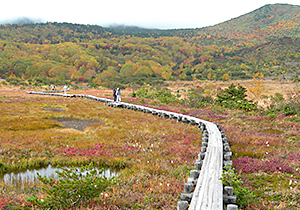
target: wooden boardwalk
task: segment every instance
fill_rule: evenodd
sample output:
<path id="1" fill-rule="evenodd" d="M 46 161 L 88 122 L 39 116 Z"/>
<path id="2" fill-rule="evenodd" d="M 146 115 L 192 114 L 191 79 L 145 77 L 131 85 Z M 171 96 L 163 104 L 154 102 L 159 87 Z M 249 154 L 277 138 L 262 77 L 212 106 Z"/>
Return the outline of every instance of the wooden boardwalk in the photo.
<path id="1" fill-rule="evenodd" d="M 223 147 L 221 134 L 217 126 L 212 123 L 209 122 L 205 123 L 209 136 L 207 149 L 200 172 L 198 180 L 193 195 L 190 205 L 189 210 L 223 210 L 223 185 L 220 179 L 222 175 L 223 163 Z"/>
<path id="2" fill-rule="evenodd" d="M 189 178 L 187 186 L 192 186 L 193 192 L 189 192 L 192 190 L 187 190 L 188 192 L 181 194 L 181 198 L 185 207 L 179 207 L 179 203 L 177 209 L 202 210 L 223 210 L 224 206 L 223 201 L 224 197 L 223 186 L 221 179 L 224 160 L 223 150 L 225 152 L 227 157 L 225 161 L 230 163 L 230 158 L 231 154 L 225 133 L 220 131 L 220 127 L 213 123 L 194 117 L 173 112 L 166 111 L 122 102 L 115 102 L 109 99 L 96 97 L 95 96 L 78 94 L 65 94 L 54 92 L 39 92 L 31 91 L 27 94 L 37 94 L 68 97 L 82 97 L 103 102 L 109 106 L 130 109 L 159 116 L 163 118 L 175 119 L 178 122 L 183 122 L 198 126 L 203 134 L 202 140 L 202 147 L 198 159 L 195 164 L 199 168 L 190 173 L 193 177 Z M 231 205 L 232 209 L 237 209 L 237 205 Z M 234 201 L 234 196 L 228 194 L 228 196 L 232 196 Z M 228 148 L 224 150 L 224 145 Z"/>

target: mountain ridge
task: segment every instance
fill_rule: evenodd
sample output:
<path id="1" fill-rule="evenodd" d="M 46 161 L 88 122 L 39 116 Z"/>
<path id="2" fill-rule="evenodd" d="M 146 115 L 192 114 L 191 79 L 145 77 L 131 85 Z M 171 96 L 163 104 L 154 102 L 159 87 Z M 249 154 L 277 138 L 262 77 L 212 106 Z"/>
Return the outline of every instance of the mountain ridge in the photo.
<path id="1" fill-rule="evenodd" d="M 229 34 L 250 35 L 252 35 L 252 37 L 256 37 L 260 36 L 267 35 L 271 36 L 276 34 L 271 31 L 273 28 L 278 29 L 277 27 L 281 27 L 281 31 L 289 33 L 288 36 L 293 34 L 293 37 L 300 37 L 300 31 L 296 30 L 300 23 L 300 6 L 295 5 L 283 4 L 268 4 L 266 5 L 246 14 L 240 16 L 224 22 L 217 24 L 213 26 L 204 28 L 198 30 L 207 33 L 220 33 L 220 36 L 227 36 L 233 38 L 235 37 Z M 292 26 L 288 24 L 292 24 L 295 28 L 289 28 Z M 275 35 L 279 35 L 279 32 Z M 226 33 L 223 32 L 226 31 Z"/>
<path id="2" fill-rule="evenodd" d="M 66 26 L 70 27 L 75 26 L 79 28 L 83 31 L 88 31 L 92 28 L 95 36 L 90 38 L 109 37 L 108 34 L 112 36 L 131 35 L 141 37 L 177 36 L 182 37 L 192 37 L 202 35 L 218 35 L 218 37 L 227 37 L 231 39 L 244 39 L 240 36 L 245 36 L 254 39 L 264 40 L 263 36 L 268 38 L 275 35 L 278 36 L 283 34 L 279 34 L 282 32 L 287 33 L 284 35 L 288 36 L 300 38 L 300 31 L 298 28 L 300 24 L 300 6 L 285 4 L 268 4 L 253 11 L 232 19 L 220 23 L 215 25 L 200 28 L 184 29 L 158 29 L 144 28 L 135 26 L 119 25 L 115 25 L 108 27 L 104 27 L 97 25 L 89 25 L 81 24 L 49 22 L 43 23 L 33 23 L 34 20 L 22 19 L 31 23 L 14 24 L 2 25 L 2 28 L 7 28 L 11 27 L 16 29 L 21 27 L 24 31 L 24 27 L 33 28 L 34 26 L 39 27 L 45 27 L 53 25 L 64 28 Z M 281 30 L 277 33 L 271 30 L 273 26 L 277 31 L 279 26 Z M 30 33 L 26 29 L 25 32 Z M 290 28 L 292 24 L 293 28 Z"/>
<path id="3" fill-rule="evenodd" d="M 290 62 L 299 62 L 300 56 L 300 6 L 276 4 L 274 5 L 266 5 L 258 9 L 229 21 L 208 27 L 196 29 L 180 29 L 166 30 L 148 29 L 131 26 L 119 26 L 112 28 L 105 28 L 101 26 L 53 22 L 28 24 L 8 25 L 0 25 L 0 77 L 4 78 L 14 76 L 21 78 L 29 78 L 42 77 L 57 81 L 70 80 L 79 82 L 86 81 L 105 86 L 118 83 L 126 84 L 136 82 L 140 84 L 152 82 L 158 80 L 190 80 L 194 79 L 225 80 L 229 78 L 234 79 L 248 79 L 252 77 L 253 73 L 260 72 L 267 76 L 277 76 L 283 73 L 298 75 L 299 71 L 296 67 L 290 68 L 284 64 Z"/>

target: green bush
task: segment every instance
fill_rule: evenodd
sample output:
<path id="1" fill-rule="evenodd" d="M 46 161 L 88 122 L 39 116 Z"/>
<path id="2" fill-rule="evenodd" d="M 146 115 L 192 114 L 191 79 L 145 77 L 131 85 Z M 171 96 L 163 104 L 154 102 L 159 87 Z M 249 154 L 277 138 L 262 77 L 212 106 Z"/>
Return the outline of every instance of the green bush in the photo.
<path id="1" fill-rule="evenodd" d="M 40 85 L 50 85 L 51 83 L 49 79 L 50 78 L 42 77 L 38 77 L 36 78 L 35 79 L 36 83 Z"/>
<path id="2" fill-rule="evenodd" d="M 229 186 L 233 187 L 233 192 L 237 197 L 237 204 L 239 205 L 239 209 L 244 209 L 250 204 L 254 203 L 255 195 L 250 189 L 250 188 L 242 186 L 243 185 L 243 181 L 241 179 L 241 175 L 236 174 L 233 167 L 230 165 L 228 165 L 224 167 L 222 176 L 220 179 L 222 180 L 223 186 Z"/>
<path id="3" fill-rule="evenodd" d="M 152 90 L 152 87 L 150 86 L 148 87 L 143 87 L 137 90 L 136 92 L 136 96 L 140 98 L 149 98 L 151 97 L 147 94 Z"/>
<path id="4" fill-rule="evenodd" d="M 149 94 L 148 93 L 148 97 L 151 99 L 157 99 L 162 103 L 170 104 L 171 103 L 180 101 L 176 98 L 176 96 L 172 94 L 169 90 L 163 89 Z"/>
<path id="5" fill-rule="evenodd" d="M 289 116 L 289 115 L 293 115 L 297 114 L 296 110 L 294 110 L 291 108 L 289 104 L 285 104 L 283 108 L 284 114 L 284 115 Z"/>
<path id="6" fill-rule="evenodd" d="M 137 95 L 134 91 L 133 89 L 131 96 L 134 97 L 138 96 Z"/>
<path id="7" fill-rule="evenodd" d="M 216 99 L 215 102 L 220 105 L 227 108 L 232 109 L 236 109 L 243 110 L 247 111 L 258 110 L 257 103 L 255 103 L 251 100 L 248 100 L 246 99 L 247 95 L 245 94 L 247 90 L 246 89 L 246 88 L 240 85 L 236 86 L 233 84 L 231 84 L 228 88 L 223 91 L 221 91 L 221 94 L 218 94 Z"/>
<path id="8" fill-rule="evenodd" d="M 143 87 L 136 91 L 135 95 L 142 99 L 147 98 L 147 99 L 151 99 L 161 102 L 159 103 L 169 104 L 175 102 L 179 102 L 178 98 L 174 95 L 168 90 L 166 89 L 162 89 L 158 91 L 151 91 L 154 89 L 150 86 L 148 87 Z"/>
<path id="9" fill-rule="evenodd" d="M 292 122 L 300 122 L 300 118 L 298 117 L 294 117 L 287 119 Z"/>
<path id="10" fill-rule="evenodd" d="M 26 85 L 26 82 L 23 80 L 19 78 L 17 78 L 7 77 L 6 79 L 6 83 L 7 82 L 11 85 Z"/>
<path id="11" fill-rule="evenodd" d="M 300 95 L 299 97 L 300 91 L 296 89 L 291 92 L 286 100 L 283 96 L 283 95 L 279 93 L 275 93 L 275 95 L 273 96 L 271 96 L 271 104 L 266 111 L 267 114 L 271 112 L 276 114 L 281 112 L 282 113 L 287 116 L 291 115 L 300 114 Z"/>
<path id="12" fill-rule="evenodd" d="M 6 171 L 7 167 L 2 163 L 0 161 L 0 172 L 2 172 Z"/>
<path id="13" fill-rule="evenodd" d="M 35 207 L 42 209 L 68 209 L 79 205 L 79 204 L 92 199 L 99 196 L 100 193 L 106 190 L 110 186 L 116 183 L 114 178 L 108 178 L 99 176 L 103 170 L 98 171 L 94 169 L 92 163 L 90 165 L 84 166 L 79 169 L 72 167 L 70 169 L 66 168 L 59 167 L 63 171 L 55 171 L 58 175 L 59 179 L 55 180 L 52 178 L 41 177 L 38 173 L 38 180 L 47 186 L 41 189 L 48 195 L 44 199 L 40 199 L 35 195 L 34 195 L 26 200 Z"/>
<path id="14" fill-rule="evenodd" d="M 192 90 L 187 98 L 182 100 L 182 104 L 188 107 L 199 108 L 206 106 L 213 103 L 213 100 L 211 96 L 206 96 L 202 94 L 202 92 L 196 90 Z"/>

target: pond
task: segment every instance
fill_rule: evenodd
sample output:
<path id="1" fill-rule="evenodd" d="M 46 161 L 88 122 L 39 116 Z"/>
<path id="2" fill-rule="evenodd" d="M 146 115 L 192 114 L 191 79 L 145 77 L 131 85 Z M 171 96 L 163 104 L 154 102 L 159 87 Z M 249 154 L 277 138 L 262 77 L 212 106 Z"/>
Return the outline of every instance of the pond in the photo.
<path id="1" fill-rule="evenodd" d="M 37 178 L 37 174 L 39 174 L 43 177 L 51 178 L 57 179 L 58 177 L 57 173 L 54 172 L 57 171 L 61 171 L 63 170 L 56 167 L 52 167 L 51 165 L 47 165 L 49 166 L 45 168 L 35 169 L 27 169 L 26 171 L 22 172 L 13 172 L 4 174 L 4 176 L 0 178 L 6 185 L 13 185 L 16 187 L 21 187 L 25 185 L 34 184 L 39 182 Z M 112 178 L 110 177 L 116 176 L 116 171 L 109 169 L 105 169 L 101 174 L 101 176 L 105 176 L 107 178 Z M 67 168 L 69 167 L 65 167 L 63 168 Z M 81 169 L 79 168 L 78 168 L 76 169 Z"/>

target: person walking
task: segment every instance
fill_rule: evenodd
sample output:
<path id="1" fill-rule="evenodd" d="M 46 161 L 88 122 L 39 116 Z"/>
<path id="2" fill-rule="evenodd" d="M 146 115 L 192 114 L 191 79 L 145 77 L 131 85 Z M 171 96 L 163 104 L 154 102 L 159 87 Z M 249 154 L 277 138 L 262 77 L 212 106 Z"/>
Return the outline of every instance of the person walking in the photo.
<path id="1" fill-rule="evenodd" d="M 119 102 L 121 102 L 121 92 L 119 88 L 118 87 L 116 93 L 117 97 L 116 101 Z"/>
<path id="2" fill-rule="evenodd" d="M 67 94 L 68 89 L 69 91 L 67 84 L 65 84 L 63 88 L 64 94 Z"/>
<path id="3" fill-rule="evenodd" d="M 114 102 L 115 102 L 117 97 L 115 88 L 113 88 L 113 94 Z"/>

